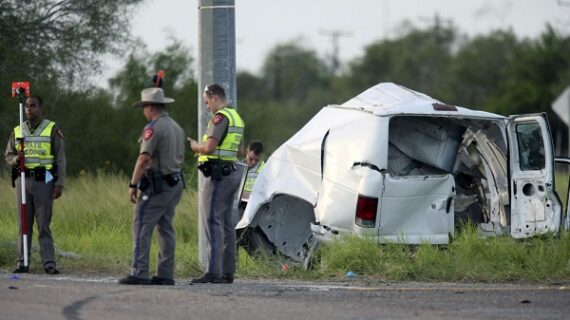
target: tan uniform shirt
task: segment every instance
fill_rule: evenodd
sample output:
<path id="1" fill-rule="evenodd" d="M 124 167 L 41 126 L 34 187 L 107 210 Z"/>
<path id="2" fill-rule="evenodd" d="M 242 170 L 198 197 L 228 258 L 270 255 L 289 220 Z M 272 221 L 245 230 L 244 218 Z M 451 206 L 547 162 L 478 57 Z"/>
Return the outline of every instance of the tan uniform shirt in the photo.
<path id="1" fill-rule="evenodd" d="M 159 172 L 163 175 L 182 171 L 181 170 L 184 159 L 185 145 L 185 134 L 182 128 L 169 116 L 167 112 L 163 112 L 158 118 L 148 123 L 143 131 L 140 141 L 140 154 L 147 153 L 150 155 L 152 160 L 151 165 L 152 169 Z"/>
<path id="2" fill-rule="evenodd" d="M 214 138 L 218 140 L 218 145 L 220 145 L 223 139 L 227 135 L 227 131 L 229 126 L 229 119 L 221 113 L 216 113 L 210 121 L 210 124 L 207 129 L 206 136 Z"/>

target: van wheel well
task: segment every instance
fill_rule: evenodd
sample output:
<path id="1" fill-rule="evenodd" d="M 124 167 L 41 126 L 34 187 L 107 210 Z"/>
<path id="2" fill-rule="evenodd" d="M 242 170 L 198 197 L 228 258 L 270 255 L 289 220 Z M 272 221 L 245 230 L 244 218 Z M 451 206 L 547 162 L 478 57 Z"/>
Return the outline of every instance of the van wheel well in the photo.
<path id="1" fill-rule="evenodd" d="M 308 263 L 309 257 L 316 242 L 311 231 L 310 224 L 315 222 L 314 210 L 313 205 L 302 199 L 288 195 L 277 195 L 269 202 L 260 207 L 254 219 L 247 230 L 245 230 L 240 245 L 244 246 L 248 253 L 255 252 L 261 250 L 270 253 L 277 253 L 285 256 L 297 262 L 304 264 Z"/>

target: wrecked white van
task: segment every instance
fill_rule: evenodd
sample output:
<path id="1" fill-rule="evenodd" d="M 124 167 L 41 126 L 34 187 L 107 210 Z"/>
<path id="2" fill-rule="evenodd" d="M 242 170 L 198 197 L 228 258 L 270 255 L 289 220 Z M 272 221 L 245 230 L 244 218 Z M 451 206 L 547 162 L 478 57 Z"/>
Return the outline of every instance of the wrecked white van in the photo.
<path id="1" fill-rule="evenodd" d="M 453 238 L 455 228 L 460 222 L 472 221 L 484 235 L 511 235 L 515 239 L 556 232 L 569 226 L 569 219 L 554 188 L 554 165 L 553 142 L 545 114 L 520 115 L 508 117 L 446 104 L 425 95 L 392 83 L 380 83 L 343 104 L 326 106 L 299 131 L 272 154 L 254 186 L 247 207 L 237 227 L 241 231 L 248 249 L 269 249 L 306 265 L 312 251 L 320 241 L 326 241 L 346 232 L 376 239 L 381 242 L 446 244 Z"/>

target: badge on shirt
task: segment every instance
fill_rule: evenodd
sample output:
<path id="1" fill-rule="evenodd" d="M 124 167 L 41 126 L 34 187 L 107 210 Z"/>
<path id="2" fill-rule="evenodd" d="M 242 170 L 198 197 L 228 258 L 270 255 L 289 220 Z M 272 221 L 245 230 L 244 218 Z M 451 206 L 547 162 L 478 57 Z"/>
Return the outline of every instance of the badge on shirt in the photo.
<path id="1" fill-rule="evenodd" d="M 154 133 L 154 129 L 152 128 L 148 128 L 144 130 L 143 136 L 144 140 L 148 140 L 152 137 Z"/>
<path id="2" fill-rule="evenodd" d="M 214 125 L 217 125 L 222 122 L 223 118 L 223 116 L 219 114 L 217 114 L 213 117 L 212 121 Z"/>
<path id="3" fill-rule="evenodd" d="M 56 131 L 56 134 L 62 139 L 64 138 L 63 134 L 61 130 L 61 129 L 58 128 Z"/>

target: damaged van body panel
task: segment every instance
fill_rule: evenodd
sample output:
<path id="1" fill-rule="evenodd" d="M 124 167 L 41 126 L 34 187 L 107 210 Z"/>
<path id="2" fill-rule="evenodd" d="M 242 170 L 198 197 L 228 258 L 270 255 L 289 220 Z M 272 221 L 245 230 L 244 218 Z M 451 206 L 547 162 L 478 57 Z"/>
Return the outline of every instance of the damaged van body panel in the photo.
<path id="1" fill-rule="evenodd" d="M 511 168 L 512 178 L 511 197 L 513 201 L 512 210 L 511 235 L 515 238 L 523 238 L 543 234 L 547 232 L 557 232 L 560 226 L 561 216 L 561 205 L 554 191 L 554 155 L 548 123 L 544 115 L 522 116 L 513 117 L 508 128 L 511 150 Z"/>
<path id="2" fill-rule="evenodd" d="M 263 239 L 263 246 L 307 265 L 311 253 L 319 241 L 328 241 L 341 234 L 354 234 L 384 242 L 445 244 L 452 240 L 455 228 L 464 223 L 473 223 L 484 236 L 509 235 L 518 238 L 559 231 L 562 209 L 553 187 L 553 150 L 547 121 L 544 115 L 524 116 L 513 118 L 444 104 L 425 95 L 391 83 L 381 83 L 343 104 L 324 107 L 300 130 L 272 154 L 254 186 L 248 205 L 237 227 L 254 239 Z"/>

